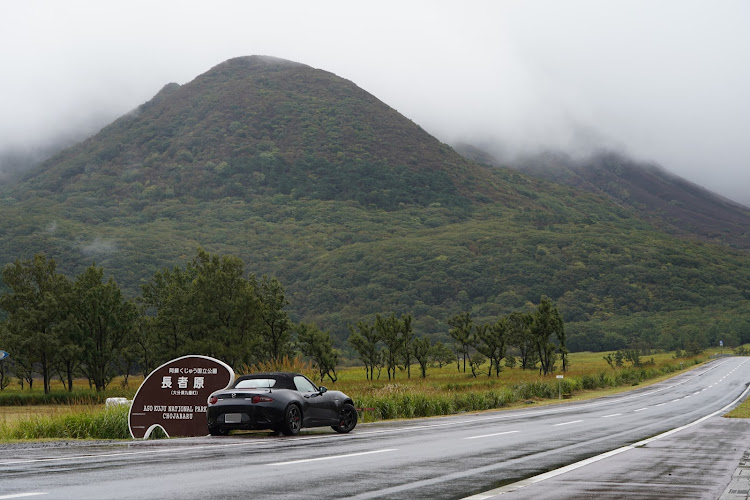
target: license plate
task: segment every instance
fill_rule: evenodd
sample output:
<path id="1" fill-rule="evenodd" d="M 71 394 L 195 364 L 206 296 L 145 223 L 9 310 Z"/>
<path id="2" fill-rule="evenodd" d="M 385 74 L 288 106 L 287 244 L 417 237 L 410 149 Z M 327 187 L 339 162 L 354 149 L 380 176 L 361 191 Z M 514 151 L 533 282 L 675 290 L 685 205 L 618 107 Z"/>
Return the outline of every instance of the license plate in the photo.
<path id="1" fill-rule="evenodd" d="M 227 413 L 229 414 L 225 414 L 225 423 L 241 423 L 241 414 L 237 413 Z"/>

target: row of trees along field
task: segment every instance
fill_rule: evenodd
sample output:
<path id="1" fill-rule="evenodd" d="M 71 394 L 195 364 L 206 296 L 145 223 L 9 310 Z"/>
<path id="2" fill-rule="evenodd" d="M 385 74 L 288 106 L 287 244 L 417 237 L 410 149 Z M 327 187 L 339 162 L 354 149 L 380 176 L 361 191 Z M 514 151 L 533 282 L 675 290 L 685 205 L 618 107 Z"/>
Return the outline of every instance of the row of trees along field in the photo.
<path id="1" fill-rule="evenodd" d="M 472 374 L 476 377 L 480 366 L 489 361 L 487 376 L 499 376 L 504 359 L 507 367 L 514 368 L 518 362 L 515 354 L 508 356 L 509 349 L 514 348 L 519 354 L 521 369 L 539 369 L 540 373 L 547 374 L 554 370 L 558 355 L 564 372 L 568 367 L 568 351 L 565 344 L 565 332 L 562 318 L 553 302 L 546 297 L 542 297 L 535 311 L 531 313 L 514 312 L 491 323 L 476 324 L 468 311 L 448 318 L 449 332 L 454 344 L 448 346 L 439 341 L 432 345 L 428 336 L 417 337 L 411 327 L 412 317 L 408 315 L 384 317 L 377 314 L 373 322 L 359 321 L 355 327 L 351 326 L 348 340 L 364 365 L 367 379 L 379 378 L 384 367 L 389 380 L 396 377 L 397 367 L 405 370 L 410 378 L 412 362 L 418 363 L 424 378 L 430 361 L 440 365 L 455 362 L 459 371 L 466 372 L 467 360 Z"/>
<path id="2" fill-rule="evenodd" d="M 42 377 L 45 393 L 49 392 L 51 378 L 58 377 L 69 391 L 75 377 L 84 376 L 97 391 L 104 390 L 114 377 L 140 371 L 145 375 L 167 360 L 187 354 L 201 354 L 221 359 L 237 371 L 272 364 L 301 353 L 317 367 L 321 380 L 326 376 L 335 382 L 340 353 L 334 346 L 330 333 L 308 323 L 293 324 L 284 308 L 288 304 L 282 284 L 277 279 L 245 274 L 244 263 L 238 257 L 213 255 L 201 249 L 185 267 L 163 268 L 141 287 L 142 295 L 134 300 L 126 299 L 112 277 L 105 279 L 103 269 L 93 264 L 72 280 L 57 271 L 55 261 L 42 254 L 6 265 L 1 274 L 6 290 L 0 296 L 0 312 L 5 312 L 0 325 L 0 346 L 12 354 L 0 364 L 0 389 L 7 387 L 13 376 L 31 389 L 36 373 Z M 516 362 L 516 356 L 505 356 L 510 345 L 519 351 L 521 368 L 551 372 L 559 353 L 564 371 L 567 367 L 564 324 L 554 304 L 544 296 L 534 313 L 513 313 L 490 324 L 475 324 L 468 312 L 448 319 L 453 345 L 431 344 L 429 336 L 417 337 L 411 326 L 412 316 L 377 315 L 372 323 L 361 321 L 350 329 L 349 343 L 366 367 L 368 379 L 386 369 L 389 378 L 395 378 L 397 368 L 406 370 L 410 378 L 413 363 L 418 363 L 424 378 L 429 362 L 454 363 L 465 372 L 467 361 L 474 377 L 479 366 L 489 360 L 489 374 L 499 375 L 503 358 L 511 368 Z"/>

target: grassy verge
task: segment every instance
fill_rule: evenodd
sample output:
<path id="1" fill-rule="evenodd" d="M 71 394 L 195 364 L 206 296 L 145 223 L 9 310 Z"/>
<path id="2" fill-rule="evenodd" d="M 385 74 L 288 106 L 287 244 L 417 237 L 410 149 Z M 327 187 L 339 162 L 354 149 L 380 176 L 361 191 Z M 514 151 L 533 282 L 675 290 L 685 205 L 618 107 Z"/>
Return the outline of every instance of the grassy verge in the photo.
<path id="1" fill-rule="evenodd" d="M 600 396 L 619 388 L 628 388 L 649 381 L 655 382 L 667 378 L 676 372 L 695 366 L 695 361 L 680 367 L 679 363 L 665 363 L 658 366 L 640 367 L 564 376 L 559 382 L 555 375 L 516 382 L 503 384 L 491 379 L 475 379 L 471 382 L 437 384 L 432 390 L 417 383 L 390 383 L 382 386 L 372 385 L 349 391 L 358 406 L 369 409 L 363 413 L 363 421 L 436 416 L 469 411 L 480 411 L 508 407 L 531 402 L 557 401 L 561 394 L 573 396 L 578 400 L 583 394 L 588 398 Z"/>
<path id="2" fill-rule="evenodd" d="M 724 416 L 730 418 L 750 418 L 750 399 L 747 399 L 739 405 Z"/>
<path id="3" fill-rule="evenodd" d="M 57 439 L 125 439 L 130 437 L 128 426 L 128 413 L 129 407 L 124 405 L 107 408 L 93 407 L 86 408 L 82 406 L 68 414 L 56 415 L 36 415 L 29 417 L 16 419 L 9 422 L 0 423 L 0 440 Z"/>

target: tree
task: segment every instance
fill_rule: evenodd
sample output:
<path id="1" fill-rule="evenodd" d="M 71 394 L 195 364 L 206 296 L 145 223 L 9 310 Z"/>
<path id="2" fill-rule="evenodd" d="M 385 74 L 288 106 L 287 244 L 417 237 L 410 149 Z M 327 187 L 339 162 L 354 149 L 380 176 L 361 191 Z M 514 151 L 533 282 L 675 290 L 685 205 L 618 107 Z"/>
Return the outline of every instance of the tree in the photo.
<path id="1" fill-rule="evenodd" d="M 21 356 L 15 355 L 13 361 L 13 368 L 15 376 L 17 377 L 22 389 L 24 388 L 24 383 L 27 383 L 29 390 L 33 390 L 34 372 L 34 364 L 28 356 L 20 355 Z"/>
<path id="2" fill-rule="evenodd" d="M 535 343 L 540 362 L 540 373 L 548 374 L 554 370 L 556 350 L 561 349 L 565 347 L 564 342 L 565 341 L 563 320 L 556 307 L 548 297 L 543 296 L 536 310 L 531 327 L 531 334 Z M 563 359 L 564 365 L 565 368 L 565 359 Z"/>
<path id="3" fill-rule="evenodd" d="M 528 313 L 516 312 L 512 312 L 507 316 L 508 330 L 508 343 L 518 348 L 520 352 L 521 364 L 521 368 L 525 370 L 534 368 L 539 360 L 534 340 L 531 334 L 530 328 L 533 322 L 533 315 Z"/>
<path id="4" fill-rule="evenodd" d="M 463 312 L 465 313 L 460 313 L 448 319 L 448 323 L 450 327 L 449 332 L 450 336 L 455 340 L 460 353 L 463 357 L 463 372 L 466 373 L 466 361 L 469 354 L 469 347 L 472 343 L 472 339 L 473 321 L 469 312 Z"/>
<path id="5" fill-rule="evenodd" d="M 349 325 L 350 333 L 348 341 L 358 354 L 360 359 L 365 366 L 367 380 L 374 380 L 374 367 L 380 364 L 381 354 L 378 348 L 379 337 L 378 333 L 374 327 L 368 323 L 361 321 L 357 323 L 357 331 L 353 326 Z"/>
<path id="6" fill-rule="evenodd" d="M 396 318 L 395 313 L 390 316 L 385 318 L 380 315 L 376 315 L 375 322 L 375 329 L 379 338 L 384 344 L 383 356 L 387 371 L 389 380 L 396 378 L 396 370 L 403 355 L 403 337 L 401 333 L 403 329 L 402 322 Z"/>
<path id="7" fill-rule="evenodd" d="M 430 349 L 430 357 L 433 362 L 437 363 L 439 368 L 450 363 L 455 362 L 457 358 L 453 350 L 449 347 L 444 344 L 440 341 L 437 341 Z"/>
<path id="8" fill-rule="evenodd" d="M 149 337 L 153 336 L 153 343 L 148 347 L 153 349 L 153 355 L 158 363 L 190 353 L 190 326 L 186 316 L 190 310 L 192 286 L 195 275 L 195 268 L 184 270 L 176 267 L 172 269 L 166 268 L 155 273 L 152 279 L 141 287 L 142 291 L 140 300 L 144 306 L 144 323 L 141 330 L 149 333 Z M 146 340 L 142 339 L 140 345 L 144 349 Z M 149 355 L 143 351 L 143 356 Z M 148 314 L 151 309 L 152 315 Z"/>
<path id="9" fill-rule="evenodd" d="M 92 265 L 76 278 L 73 289 L 75 298 L 73 313 L 76 330 L 74 335 L 78 344 L 81 348 L 82 369 L 98 392 L 104 390 L 116 373 L 116 362 L 137 319 L 137 307 L 130 301 L 125 300 L 119 288 L 112 277 L 103 282 L 103 268 Z"/>
<path id="10" fill-rule="evenodd" d="M 632 367 L 640 367 L 641 365 L 640 356 L 640 352 L 636 349 L 627 349 L 622 352 L 622 358 L 630 362 Z"/>
<path id="11" fill-rule="evenodd" d="M 7 358 L 0 360 L 0 391 L 5 389 L 10 383 L 11 378 L 10 377 L 11 372 L 10 369 L 10 363 Z M 0 323 L 0 347 L 4 347 L 8 345 L 8 340 L 7 328 L 4 321 Z"/>
<path id="12" fill-rule="evenodd" d="M 402 315 L 400 321 L 400 331 L 402 351 L 407 372 L 407 378 L 410 378 L 410 367 L 412 362 L 411 358 L 413 354 L 415 356 L 413 343 L 415 339 L 415 334 L 411 325 L 412 319 L 412 315 Z"/>
<path id="13" fill-rule="evenodd" d="M 266 353 L 268 359 L 279 362 L 284 356 L 292 355 L 291 323 L 284 307 L 288 304 L 283 287 L 277 279 L 263 276 L 259 291 L 260 309 L 263 326 L 261 333 L 261 350 Z"/>
<path id="14" fill-rule="evenodd" d="M 185 315 L 189 322 L 187 326 L 190 330 L 190 349 L 192 353 L 200 353 L 221 359 L 234 368 L 253 362 L 272 360 L 278 362 L 286 355 L 292 355 L 289 323 L 283 308 L 286 303 L 282 286 L 277 281 L 264 279 L 263 289 L 259 291 L 253 274 L 245 276 L 244 263 L 238 257 L 210 254 L 199 248 L 197 255 L 189 267 L 189 271 L 194 277 L 188 289 L 187 301 L 183 302 L 188 308 Z"/>
<path id="15" fill-rule="evenodd" d="M 130 340 L 131 349 L 137 353 L 137 358 L 141 373 L 143 374 L 144 378 L 156 367 L 155 362 L 155 348 L 156 336 L 153 330 L 153 325 L 149 318 L 145 316 L 144 312 L 141 310 L 137 320 L 131 332 L 131 342 Z"/>
<path id="16" fill-rule="evenodd" d="M 62 382 L 64 387 L 71 393 L 73 389 L 73 381 L 76 374 L 79 373 L 81 364 L 82 348 L 76 341 L 74 334 L 76 327 L 76 319 L 74 315 L 74 295 L 72 291 L 65 297 L 66 303 L 65 308 L 68 314 L 60 324 L 58 330 L 58 336 L 59 346 L 55 362 L 55 369 Z"/>
<path id="17" fill-rule="evenodd" d="M 703 353 L 704 348 L 698 341 L 694 339 L 690 339 L 685 342 L 685 350 L 688 356 L 697 356 Z"/>
<path id="18" fill-rule="evenodd" d="M 611 368 L 615 369 L 614 360 L 613 361 L 612 353 L 607 354 L 609 355 L 603 357 L 603 358 L 608 364 Z"/>
<path id="19" fill-rule="evenodd" d="M 318 369 L 321 383 L 326 375 L 333 382 L 337 381 L 336 367 L 338 363 L 338 353 L 333 347 L 333 342 L 329 332 L 320 330 L 316 325 L 301 323 L 296 327 L 297 339 L 297 344 L 303 355 L 311 359 Z"/>
<path id="20" fill-rule="evenodd" d="M 66 298 L 70 292 L 71 284 L 65 276 L 56 272 L 56 262 L 40 253 L 27 261 L 17 261 L 4 267 L 2 273 L 3 280 L 9 291 L 0 296 L 0 307 L 8 313 L 7 326 L 11 343 L 16 353 L 24 353 L 17 356 L 16 361 L 23 373 L 32 373 L 33 363 L 38 363 L 42 375 L 45 394 L 50 391 L 50 378 L 61 346 L 60 337 L 60 326 L 67 314 Z M 24 376 L 31 386 L 33 378 Z"/>
<path id="21" fill-rule="evenodd" d="M 502 318 L 492 325 L 482 325 L 476 327 L 475 347 L 480 353 L 488 358 L 490 362 L 488 376 L 491 376 L 492 368 L 495 367 L 496 376 L 499 377 L 499 373 L 501 369 L 501 362 L 506 354 L 506 347 L 508 328 L 508 322 L 506 318 Z"/>
<path id="22" fill-rule="evenodd" d="M 426 378 L 426 372 L 428 361 L 429 363 L 431 348 L 429 337 L 418 337 L 412 343 L 412 347 L 414 356 L 420 366 L 422 378 Z"/>
<path id="23" fill-rule="evenodd" d="M 211 254 L 199 248 L 195 257 L 183 270 L 178 267 L 157 272 L 151 281 L 142 287 L 142 303 L 147 314 L 133 337 L 147 365 L 153 366 L 169 359 L 188 354 L 199 353 L 221 359 L 236 369 L 241 365 L 266 361 L 274 356 L 291 355 L 291 336 L 285 312 L 275 309 L 286 304 L 280 283 L 266 280 L 265 295 L 261 298 L 255 276 L 250 274 L 246 277 L 242 260 L 236 257 Z M 152 349 L 157 352 L 146 359 Z"/>
<path id="24" fill-rule="evenodd" d="M 129 331 L 123 346 L 120 350 L 119 360 L 117 366 L 118 373 L 125 377 L 122 383 L 123 387 L 129 387 L 129 376 L 134 373 L 136 368 L 140 363 L 145 361 L 139 342 L 139 337 L 142 331 L 142 326 L 143 322 L 141 317 L 137 313 L 133 326 Z"/>
<path id="25" fill-rule="evenodd" d="M 7 359 L 3 360 L 0 360 L 0 391 L 4 390 L 11 382 L 9 365 Z"/>
<path id="26" fill-rule="evenodd" d="M 473 377 L 477 377 L 477 371 L 480 366 L 487 360 L 482 354 L 478 352 L 473 352 L 469 358 L 469 360 L 471 371 Z"/>
<path id="27" fill-rule="evenodd" d="M 61 331 L 61 339 L 60 348 L 57 353 L 55 368 L 65 388 L 71 393 L 73 389 L 73 381 L 75 376 L 79 371 L 81 363 L 82 349 L 74 340 L 71 336 L 74 328 L 66 328 Z"/>

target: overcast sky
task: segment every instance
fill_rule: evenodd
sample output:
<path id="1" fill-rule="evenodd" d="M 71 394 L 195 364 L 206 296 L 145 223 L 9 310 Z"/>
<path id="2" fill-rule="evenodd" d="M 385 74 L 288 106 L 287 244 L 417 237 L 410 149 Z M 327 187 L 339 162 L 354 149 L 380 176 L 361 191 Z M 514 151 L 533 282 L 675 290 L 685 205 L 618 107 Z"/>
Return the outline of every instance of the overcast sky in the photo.
<path id="1" fill-rule="evenodd" d="M 517 152 L 552 147 L 582 153 L 601 146 L 615 147 L 640 159 L 655 161 L 674 173 L 750 206 L 750 5 L 748 1 L 633 0 L 409 1 L 336 2 L 286 1 L 11 1 L 0 1 L 0 149 L 39 145 L 52 138 L 100 125 L 148 100 L 167 82 L 185 83 L 228 58 L 257 54 L 281 57 L 330 71 L 356 83 L 448 143 L 464 140 Z"/>

